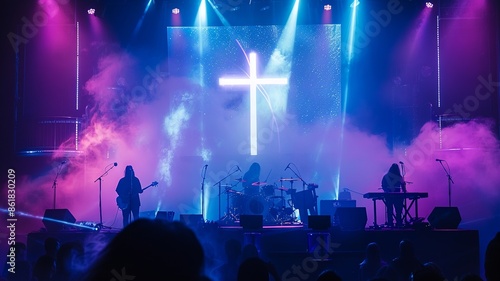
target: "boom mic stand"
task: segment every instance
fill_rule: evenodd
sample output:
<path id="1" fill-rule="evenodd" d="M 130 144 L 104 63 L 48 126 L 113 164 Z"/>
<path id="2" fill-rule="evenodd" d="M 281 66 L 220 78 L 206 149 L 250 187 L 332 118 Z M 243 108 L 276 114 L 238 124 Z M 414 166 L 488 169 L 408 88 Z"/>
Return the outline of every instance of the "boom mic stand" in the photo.
<path id="1" fill-rule="evenodd" d="M 64 161 L 60 163 L 57 169 L 57 172 L 53 182 L 52 189 L 53 187 L 53 209 L 56 209 L 56 194 L 57 184 L 57 180 L 62 170 L 62 165 L 67 162 L 65 161 Z"/>
<path id="2" fill-rule="evenodd" d="M 301 221 L 306 224 L 308 224 L 308 217 L 307 219 L 308 211 L 306 210 L 310 209 L 306 207 L 306 197 L 304 193 L 302 197 L 302 203 L 303 211 L 301 212 L 299 207 L 299 214 L 301 214 Z M 290 169 L 294 175 L 302 181 L 303 185 L 303 192 L 305 193 L 305 187 L 309 185 L 303 178 L 290 167 L 287 167 L 287 169 Z M 314 188 L 312 191 L 313 193 L 313 200 L 316 201 Z M 314 213 L 317 213 L 316 207 L 313 201 L 314 207 L 313 205 L 314 211 Z M 303 219 L 302 216 L 302 215 L 304 215 Z"/>
<path id="3" fill-rule="evenodd" d="M 451 207 L 451 184 L 454 183 L 451 176 L 450 171 L 450 169 L 448 163 L 444 160 L 436 159 L 441 165 L 443 168 L 446 174 L 448 181 L 448 199 L 449 207 Z M 442 162 L 446 162 L 448 167 L 448 169 L 444 166 Z"/>
<path id="4" fill-rule="evenodd" d="M 102 178 L 108 174 L 108 172 L 116 166 L 118 166 L 117 165 L 116 161 L 112 166 L 106 169 L 104 173 L 97 178 L 94 182 L 94 183 L 98 181 L 99 181 L 99 207 L 100 221 L 98 225 L 97 224 L 98 229 L 99 229 L 103 228 L 102 213 Z M 109 164 L 108 166 L 110 166 Z"/>
<path id="5" fill-rule="evenodd" d="M 303 185 L 303 189 L 305 189 L 305 186 L 309 185 L 290 167 L 287 167 L 287 169 L 290 169 L 294 175 L 302 181 Z"/>
<path id="6" fill-rule="evenodd" d="M 239 171 L 240 171 L 239 168 L 238 169 L 230 173 L 219 181 L 212 186 L 213 187 L 218 185 L 218 215 L 219 221 L 221 218 L 221 182 L 223 181 L 234 174 L 235 173 Z"/>

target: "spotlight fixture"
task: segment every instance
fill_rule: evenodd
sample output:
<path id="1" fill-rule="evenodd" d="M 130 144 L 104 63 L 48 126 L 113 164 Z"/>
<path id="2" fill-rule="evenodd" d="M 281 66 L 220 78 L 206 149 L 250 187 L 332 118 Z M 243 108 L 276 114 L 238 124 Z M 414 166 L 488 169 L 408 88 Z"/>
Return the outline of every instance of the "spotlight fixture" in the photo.
<path id="1" fill-rule="evenodd" d="M 354 0 L 350 5 L 351 8 L 357 7 L 360 3 L 360 1 L 358 0 Z"/>
<path id="2" fill-rule="evenodd" d="M 429 8 L 433 8 L 433 3 L 431 2 L 426 2 L 426 7 Z"/>
<path id="3" fill-rule="evenodd" d="M 87 9 L 89 10 L 87 11 L 89 15 L 94 15 L 95 13 L 95 9 L 93 8 L 89 8 L 91 9 Z"/>
<path id="4" fill-rule="evenodd" d="M 172 14 L 179 14 L 180 13 L 180 9 L 178 8 L 173 8 L 172 10 Z"/>
<path id="5" fill-rule="evenodd" d="M 333 7 L 329 4 L 325 4 L 327 5 L 324 5 L 324 10 L 326 11 L 330 11 L 332 8 Z"/>

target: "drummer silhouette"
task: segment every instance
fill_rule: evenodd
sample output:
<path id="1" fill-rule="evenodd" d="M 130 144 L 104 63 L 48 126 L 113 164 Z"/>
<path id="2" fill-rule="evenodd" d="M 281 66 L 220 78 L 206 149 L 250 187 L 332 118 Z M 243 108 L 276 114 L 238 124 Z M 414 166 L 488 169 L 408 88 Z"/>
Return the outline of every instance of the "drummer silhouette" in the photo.
<path id="1" fill-rule="evenodd" d="M 243 176 L 243 180 L 242 185 L 244 189 L 244 194 L 247 195 L 254 195 L 259 194 L 260 189 L 259 191 L 260 185 L 259 187 L 259 182 L 261 167 L 259 163 L 256 162 L 252 163 L 248 170 Z"/>

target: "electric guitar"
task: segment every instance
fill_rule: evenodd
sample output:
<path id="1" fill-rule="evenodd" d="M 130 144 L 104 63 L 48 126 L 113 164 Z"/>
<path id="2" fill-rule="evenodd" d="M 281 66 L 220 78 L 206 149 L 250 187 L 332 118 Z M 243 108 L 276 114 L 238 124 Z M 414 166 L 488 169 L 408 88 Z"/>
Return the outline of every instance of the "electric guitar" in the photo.
<path id="1" fill-rule="evenodd" d="M 117 204 L 120 209 L 123 210 L 128 208 L 129 206 L 129 202 L 127 202 L 120 196 L 119 195 L 116 199 Z M 157 186 L 158 184 L 158 182 L 156 180 L 149 185 L 144 188 L 142 188 L 142 191 L 144 191 L 149 188 L 153 186 Z"/>

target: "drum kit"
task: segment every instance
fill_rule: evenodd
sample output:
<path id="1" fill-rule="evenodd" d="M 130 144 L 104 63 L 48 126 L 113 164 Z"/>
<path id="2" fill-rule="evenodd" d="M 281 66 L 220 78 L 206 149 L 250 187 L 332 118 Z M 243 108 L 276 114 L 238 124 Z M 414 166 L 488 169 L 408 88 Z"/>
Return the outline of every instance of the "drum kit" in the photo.
<path id="1" fill-rule="evenodd" d="M 226 214 L 221 219 L 222 222 L 231 223 L 238 223 L 240 215 L 262 215 L 263 219 L 265 223 L 278 225 L 291 224 L 297 221 L 295 214 L 295 209 L 290 196 L 295 190 L 292 183 L 300 179 L 292 178 L 281 178 L 279 187 L 277 184 L 269 184 L 265 182 L 255 182 L 250 185 L 252 192 L 244 192 L 233 189 L 237 184 L 246 182 L 240 177 L 236 185 L 223 185 L 226 194 L 227 208 Z M 284 186 L 285 181 L 290 183 L 290 189 Z"/>

